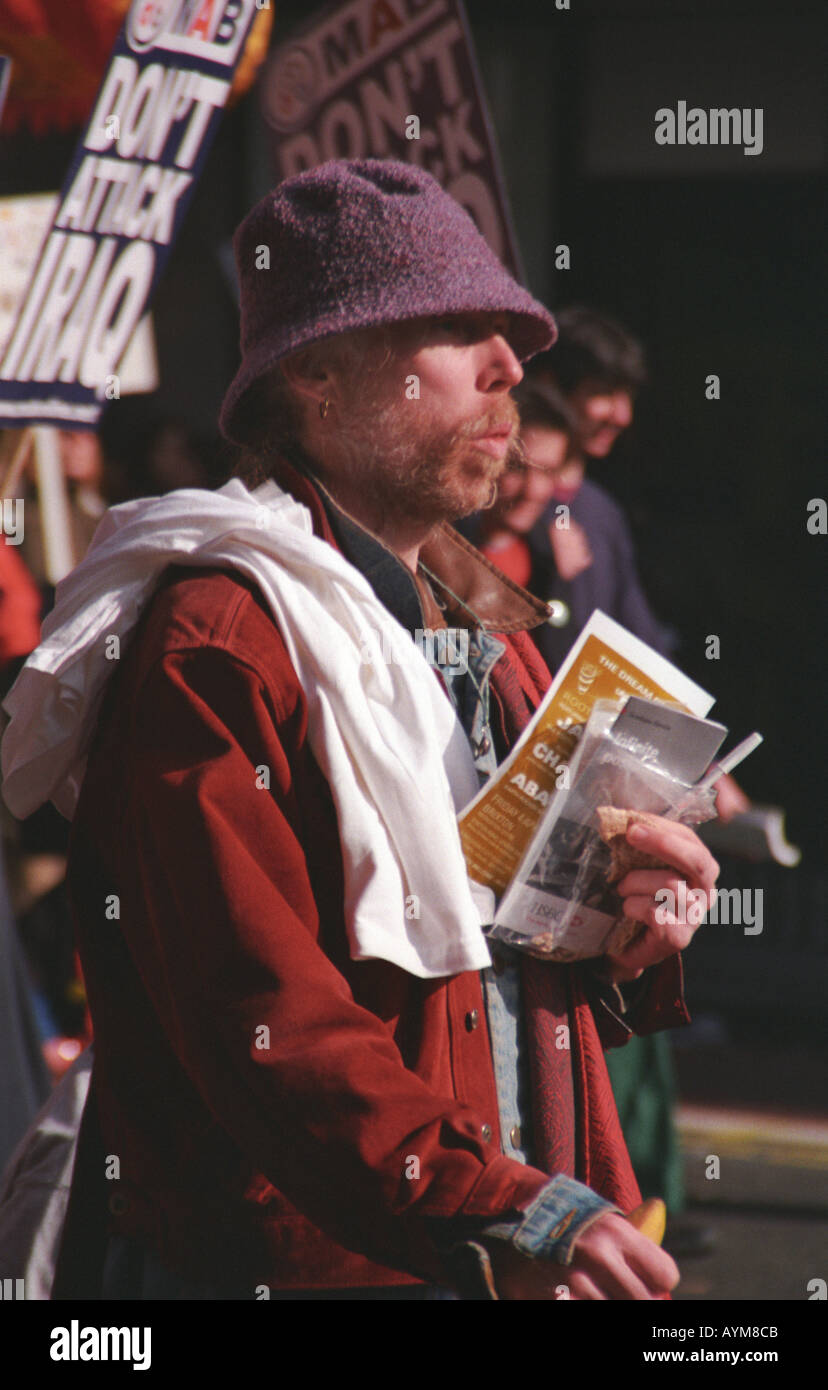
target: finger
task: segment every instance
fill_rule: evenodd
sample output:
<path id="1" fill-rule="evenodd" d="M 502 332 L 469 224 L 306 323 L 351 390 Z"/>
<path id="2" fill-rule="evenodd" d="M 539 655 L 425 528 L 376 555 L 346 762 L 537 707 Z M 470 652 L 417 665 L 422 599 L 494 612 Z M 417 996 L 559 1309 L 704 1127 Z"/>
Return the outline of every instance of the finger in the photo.
<path id="1" fill-rule="evenodd" d="M 647 968 L 683 950 L 689 945 L 696 929 L 688 926 L 678 924 L 669 926 L 648 927 L 643 935 L 626 947 L 620 956 L 611 957 L 617 969 L 621 969 L 628 973 L 628 978 L 635 978 Z"/>
<path id="2" fill-rule="evenodd" d="M 719 873 L 719 866 L 706 847 L 689 827 L 661 819 L 656 825 L 633 823 L 626 832 L 628 843 L 679 870 L 680 876 L 706 889 L 713 888 Z"/>
<path id="3" fill-rule="evenodd" d="M 669 1254 L 651 1242 L 652 1250 L 642 1250 L 637 1246 L 624 1251 L 627 1262 L 654 1295 L 658 1295 L 675 1288 L 680 1279 L 680 1273 L 677 1265 Z"/>
<path id="4" fill-rule="evenodd" d="M 673 949 L 682 949 L 692 937 L 698 923 L 691 924 L 670 911 L 663 901 L 657 901 L 650 896 L 634 895 L 623 899 L 623 911 L 625 917 L 646 924 L 649 940 L 646 944 L 652 945 L 658 943 L 669 945 L 679 939 L 680 944 Z M 645 938 L 640 936 L 630 944 L 628 951 L 645 944 Z"/>
<path id="5" fill-rule="evenodd" d="M 653 1294 L 650 1288 L 639 1275 L 619 1253 L 613 1253 L 599 1261 L 584 1257 L 585 1272 L 591 1277 L 606 1299 L 614 1301 L 644 1301 L 653 1299 Z"/>
<path id="6" fill-rule="evenodd" d="M 632 822 L 627 831 L 627 840 L 656 859 L 662 858 L 665 862 L 680 870 L 682 876 L 712 885 L 718 875 L 719 867 L 712 855 L 692 828 L 663 818 L 654 818 L 653 823 Z"/>
<path id="7" fill-rule="evenodd" d="M 654 922 L 663 925 L 678 923 L 698 927 L 715 900 L 715 891 L 691 886 L 687 881 L 668 876 L 664 870 L 642 870 L 631 871 L 616 887 L 622 899 L 648 897 L 653 899 L 655 905 Z"/>
<path id="8" fill-rule="evenodd" d="M 680 892 L 680 886 L 683 882 L 687 887 L 687 881 L 679 877 L 674 870 L 662 866 L 662 868 L 642 868 L 630 870 L 619 882 L 613 885 L 620 896 L 625 897 L 635 894 L 646 894 L 653 897 L 659 889 L 668 888 L 677 898 Z"/>
<path id="9" fill-rule="evenodd" d="M 664 1250 L 637 1230 L 631 1223 L 627 1221 L 625 1229 L 619 1230 L 617 1238 L 619 1256 L 625 1260 L 635 1273 L 654 1294 L 659 1294 L 675 1286 L 679 1279 L 679 1271 L 672 1257 Z"/>
<path id="10" fill-rule="evenodd" d="M 626 833 L 629 842 L 652 857 L 677 870 L 682 878 L 706 888 L 713 887 L 719 873 L 719 866 L 707 848 L 690 827 L 662 819 L 653 825 L 633 823 Z"/>
<path id="11" fill-rule="evenodd" d="M 593 1279 L 582 1270 L 571 1275 L 568 1281 L 570 1292 L 571 1301 L 607 1301 L 607 1296 Z"/>
<path id="12" fill-rule="evenodd" d="M 575 1276 L 586 1275 L 597 1287 L 605 1298 L 625 1301 L 648 1300 L 659 1296 L 670 1286 L 676 1272 L 672 1259 L 617 1212 L 600 1216 L 585 1232 L 576 1236 L 569 1283 L 574 1286 Z"/>

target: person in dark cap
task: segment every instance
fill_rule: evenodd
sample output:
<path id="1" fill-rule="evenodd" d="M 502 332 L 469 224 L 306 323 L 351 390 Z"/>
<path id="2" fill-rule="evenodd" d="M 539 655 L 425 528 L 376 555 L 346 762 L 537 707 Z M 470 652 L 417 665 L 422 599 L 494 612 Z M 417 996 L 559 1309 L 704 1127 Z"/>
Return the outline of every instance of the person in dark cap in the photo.
<path id="1" fill-rule="evenodd" d="M 616 319 L 589 306 L 571 305 L 557 312 L 558 337 L 553 350 L 535 357 L 533 375 L 553 380 L 576 415 L 579 437 L 584 453 L 593 458 L 606 458 L 622 433 L 632 424 L 637 395 L 647 382 L 647 366 L 642 344 Z"/>
<path id="2" fill-rule="evenodd" d="M 630 525 L 615 499 L 587 475 L 591 459 L 606 459 L 620 436 L 632 423 L 636 399 L 647 378 L 643 347 L 631 333 L 611 317 L 585 306 L 569 306 L 557 313 L 558 339 L 551 349 L 535 356 L 521 390 L 522 438 L 529 463 L 545 466 L 549 435 L 557 429 L 555 413 L 561 401 L 573 421 L 569 447 L 563 464 L 549 472 L 550 496 L 546 507 L 526 533 L 525 544 L 531 555 L 532 575 L 527 587 L 553 604 L 553 621 L 534 634 L 540 651 L 552 670 L 556 670 L 595 608 L 600 608 L 662 654 L 672 656 L 678 637 L 653 611 L 639 577 Z M 566 525 L 560 521 L 560 507 L 566 508 Z"/>
<path id="3" fill-rule="evenodd" d="M 640 1201 L 607 1085 L 601 1044 L 685 1019 L 677 952 L 693 936 L 693 923 L 658 924 L 654 894 L 677 873 L 710 891 L 717 866 L 689 828 L 656 823 L 644 846 L 666 867 L 622 881 L 626 910 L 649 928 L 625 957 L 571 968 L 489 951 L 482 929 L 493 904 L 467 879 L 455 817 L 516 741 L 549 680 L 527 634 L 547 609 L 497 573 L 449 524 L 489 500 L 515 441 L 521 362 L 554 340 L 552 316 L 506 273 L 463 210 L 421 169 L 373 160 L 324 164 L 283 183 L 252 210 L 234 238 L 241 289 L 242 361 L 220 414 L 223 433 L 242 447 L 236 476 L 215 493 L 191 489 L 110 510 L 86 559 L 65 584 L 38 661 L 12 692 L 3 755 L 6 799 L 22 812 L 47 795 L 74 821 L 68 878 L 95 1032 L 94 1107 L 77 1165 L 86 1214 L 105 1205 L 103 1297 L 657 1299 L 677 1282 L 674 1262 L 623 1218 Z M 70 1208 L 59 1289 L 78 1292 L 77 1217 Z M 448 634 L 425 655 L 424 632 Z M 572 1049 L 554 1045 L 563 1023 Z"/>

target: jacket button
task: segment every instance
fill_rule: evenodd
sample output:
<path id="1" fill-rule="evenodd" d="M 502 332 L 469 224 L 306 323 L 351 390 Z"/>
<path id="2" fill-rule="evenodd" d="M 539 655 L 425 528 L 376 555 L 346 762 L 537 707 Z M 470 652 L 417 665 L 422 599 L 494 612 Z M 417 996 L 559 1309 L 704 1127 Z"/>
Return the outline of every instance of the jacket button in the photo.
<path id="1" fill-rule="evenodd" d="M 487 1143 L 491 1141 L 492 1137 L 492 1127 L 488 1124 L 484 1124 L 481 1129 L 481 1135 L 483 1140 Z"/>
<path id="2" fill-rule="evenodd" d="M 110 1213 L 116 1217 L 125 1215 L 130 1209 L 130 1203 L 128 1198 L 121 1193 L 115 1192 L 109 1198 L 108 1205 Z"/>
<path id="3" fill-rule="evenodd" d="M 475 1008 L 466 1013 L 465 1020 L 466 1029 L 470 1032 L 476 1029 L 479 1023 L 479 1010 Z"/>
<path id="4" fill-rule="evenodd" d="M 571 615 L 571 611 L 568 605 L 562 600 L 549 600 L 548 603 L 549 612 L 547 620 L 553 627 L 560 628 L 565 627 L 569 622 Z"/>
<path id="5" fill-rule="evenodd" d="M 515 1149 L 520 1148 L 521 1142 L 521 1131 L 520 1126 L 515 1125 L 511 1128 L 509 1137 L 512 1145 Z"/>

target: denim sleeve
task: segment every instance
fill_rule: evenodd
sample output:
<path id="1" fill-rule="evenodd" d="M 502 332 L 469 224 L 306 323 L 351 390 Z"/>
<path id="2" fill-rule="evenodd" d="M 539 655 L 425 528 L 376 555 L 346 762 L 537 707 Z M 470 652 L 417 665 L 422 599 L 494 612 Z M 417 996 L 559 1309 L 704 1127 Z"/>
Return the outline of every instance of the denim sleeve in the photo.
<path id="1" fill-rule="evenodd" d="M 582 1183 L 565 1175 L 556 1175 L 540 1192 L 526 1209 L 514 1218 L 481 1225 L 474 1234 L 467 1230 L 466 1237 L 444 1247 L 448 1263 L 464 1298 L 498 1300 L 489 1252 L 480 1242 L 481 1238 L 504 1242 L 530 1258 L 539 1258 L 563 1265 L 570 1264 L 576 1239 L 601 1216 L 610 1212 L 621 1212 L 619 1208 Z"/>

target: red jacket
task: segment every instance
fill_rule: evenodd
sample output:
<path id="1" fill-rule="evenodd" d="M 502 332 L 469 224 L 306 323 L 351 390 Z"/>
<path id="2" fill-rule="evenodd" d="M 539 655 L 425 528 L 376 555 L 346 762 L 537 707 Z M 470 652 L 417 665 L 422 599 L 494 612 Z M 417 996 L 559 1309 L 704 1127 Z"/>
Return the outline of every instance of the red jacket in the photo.
<path id="1" fill-rule="evenodd" d="M 526 1207 L 548 1176 L 500 1154 L 495 1086 L 480 978 L 472 972 L 441 980 L 419 980 L 384 962 L 350 960 L 342 911 L 343 877 L 335 811 L 329 789 L 308 747 L 306 700 L 277 628 L 255 585 L 234 571 L 170 569 L 107 691 L 73 827 L 67 879 L 95 1032 L 95 1088 L 108 1170 L 110 1229 L 149 1243 L 167 1265 L 195 1279 L 233 1270 L 241 1280 L 278 1289 L 353 1287 L 448 1279 L 434 1236 L 433 1218 L 504 1217 Z M 316 532 L 335 542 L 317 494 L 290 474 L 292 490 L 312 507 Z M 507 585 L 505 605 L 518 628 L 533 622 L 527 596 Z M 481 570 L 477 602 L 498 602 Z M 657 1002 L 649 1027 L 665 1025 L 664 1003 Z M 459 560 L 479 563 L 460 541 Z M 270 769 L 269 790 L 256 769 Z"/>

